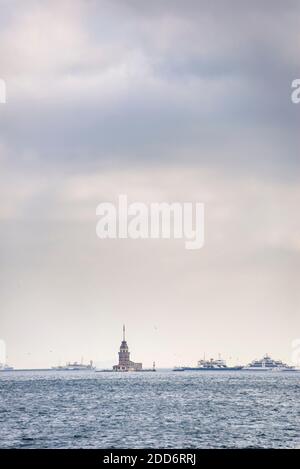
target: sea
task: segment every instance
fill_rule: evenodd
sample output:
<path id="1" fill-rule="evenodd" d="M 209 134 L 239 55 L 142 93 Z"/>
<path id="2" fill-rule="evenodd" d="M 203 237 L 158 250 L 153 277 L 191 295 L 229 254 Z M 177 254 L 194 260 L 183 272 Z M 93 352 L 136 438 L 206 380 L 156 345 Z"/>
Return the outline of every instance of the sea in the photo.
<path id="1" fill-rule="evenodd" d="M 153 373 L 113 373 L 48 371 L 44 372 L 14 372 L 0 373 L 0 448 L 197 448 L 300 448 L 300 373 L 268 372 L 175 372 L 164 370 Z"/>

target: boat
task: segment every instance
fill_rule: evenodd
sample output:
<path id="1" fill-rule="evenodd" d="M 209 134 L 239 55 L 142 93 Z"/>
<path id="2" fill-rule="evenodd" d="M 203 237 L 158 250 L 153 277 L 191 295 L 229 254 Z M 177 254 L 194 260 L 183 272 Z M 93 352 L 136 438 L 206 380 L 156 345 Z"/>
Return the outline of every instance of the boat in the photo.
<path id="1" fill-rule="evenodd" d="M 0 363 L 0 372 L 7 372 L 14 371 L 14 368 L 6 364 L 4 364 Z"/>
<path id="2" fill-rule="evenodd" d="M 271 358 L 267 353 L 262 359 L 258 360 L 254 360 L 249 364 L 241 369 L 245 371 L 259 371 L 263 372 L 270 371 L 280 371 L 284 372 L 291 371 L 300 371 L 300 369 L 295 367 L 295 366 L 288 365 L 280 360 L 275 360 Z"/>
<path id="3" fill-rule="evenodd" d="M 220 358 L 216 360 L 212 358 L 209 360 L 204 360 L 206 359 L 199 360 L 196 367 L 176 367 L 172 370 L 175 371 L 234 371 L 241 370 L 243 366 L 227 366 L 226 361 Z"/>
<path id="4" fill-rule="evenodd" d="M 57 371 L 94 371 L 95 369 L 95 367 L 93 365 L 93 361 L 89 361 L 91 362 L 88 364 L 78 363 L 77 361 L 73 362 L 74 363 L 69 362 L 64 366 L 58 365 L 60 366 L 52 367 L 52 370 Z"/>

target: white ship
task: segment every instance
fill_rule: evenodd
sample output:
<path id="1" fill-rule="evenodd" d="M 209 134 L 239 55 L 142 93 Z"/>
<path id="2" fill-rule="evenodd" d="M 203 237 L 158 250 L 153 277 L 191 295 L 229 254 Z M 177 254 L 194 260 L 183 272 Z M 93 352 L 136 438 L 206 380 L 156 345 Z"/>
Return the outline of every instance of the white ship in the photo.
<path id="1" fill-rule="evenodd" d="M 248 371 L 300 371 L 300 369 L 293 366 L 288 365 L 284 363 L 280 360 L 273 360 L 269 355 L 265 355 L 262 359 L 253 361 L 249 364 L 247 366 L 243 367 L 243 370 Z"/>
<path id="2" fill-rule="evenodd" d="M 199 360 L 196 367 L 176 367 L 172 370 L 175 371 L 236 371 L 241 370 L 242 366 L 227 366 L 226 361 L 220 358 L 216 359 L 211 358 L 210 360 L 206 360 L 205 358 L 201 360 Z"/>
<path id="3" fill-rule="evenodd" d="M 71 363 L 71 362 L 66 363 L 66 365 L 62 366 L 61 365 L 54 367 L 52 367 L 52 370 L 59 371 L 94 371 L 95 369 L 95 367 L 93 365 L 93 361 L 89 361 L 91 362 L 88 364 L 79 363 L 75 361 L 76 362 Z"/>
<path id="4" fill-rule="evenodd" d="M 4 364 L 0 363 L 0 372 L 3 372 L 14 371 L 14 368 L 6 364 Z"/>

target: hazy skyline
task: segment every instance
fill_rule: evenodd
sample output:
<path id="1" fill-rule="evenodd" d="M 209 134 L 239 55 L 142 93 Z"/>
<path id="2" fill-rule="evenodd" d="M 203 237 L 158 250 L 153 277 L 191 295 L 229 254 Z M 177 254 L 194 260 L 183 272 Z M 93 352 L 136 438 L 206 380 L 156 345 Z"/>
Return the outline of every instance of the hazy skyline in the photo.
<path id="1" fill-rule="evenodd" d="M 127 328 L 127 336 L 132 358 L 149 367 L 155 360 L 158 366 L 195 363 L 203 354 L 246 362 L 267 352 L 290 362 L 293 340 L 300 337 L 299 257 L 300 253 L 299 118 L 300 106 L 291 103 L 291 82 L 299 76 L 299 1 L 209 1 L 65 0 L 0 0 L 0 78 L 6 80 L 7 102 L 0 105 L 0 338 L 7 343 L 9 363 L 16 367 L 50 366 L 69 360 L 92 359 L 97 362 L 116 363 L 124 322 Z M 131 202 L 203 202 L 205 206 L 205 247 L 197 251 L 184 251 L 181 241 L 157 240 L 99 240 L 96 235 L 96 208 L 100 202 L 115 202 L 119 194 L 126 194 Z"/>

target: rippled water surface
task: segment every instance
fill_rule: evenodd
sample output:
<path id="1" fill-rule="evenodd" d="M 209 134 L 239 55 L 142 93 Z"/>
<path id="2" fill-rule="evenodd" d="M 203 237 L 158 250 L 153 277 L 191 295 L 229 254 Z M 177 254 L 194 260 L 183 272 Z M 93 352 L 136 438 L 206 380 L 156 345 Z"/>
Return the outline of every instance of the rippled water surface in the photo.
<path id="1" fill-rule="evenodd" d="M 300 373 L 285 373 L 209 372 L 170 372 L 117 374 L 113 373 L 27 372 L 0 373 L 0 447 L 5 448 L 127 448 L 163 448 L 253 447 L 279 447 L 292 448 L 300 446 Z"/>

